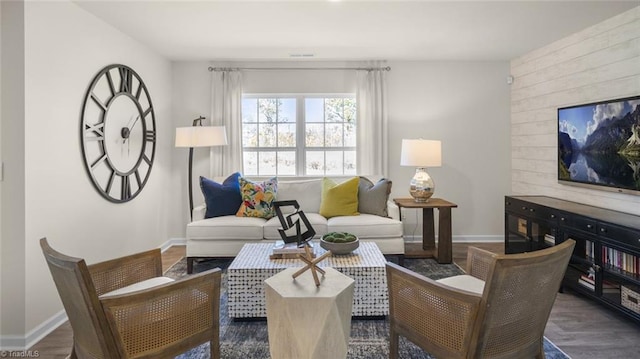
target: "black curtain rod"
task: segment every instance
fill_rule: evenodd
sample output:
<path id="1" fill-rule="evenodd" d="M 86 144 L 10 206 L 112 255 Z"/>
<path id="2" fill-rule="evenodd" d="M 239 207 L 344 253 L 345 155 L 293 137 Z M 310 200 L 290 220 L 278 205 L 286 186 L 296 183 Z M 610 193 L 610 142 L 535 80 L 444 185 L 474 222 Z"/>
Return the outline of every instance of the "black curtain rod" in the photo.
<path id="1" fill-rule="evenodd" d="M 345 70 L 368 71 L 392 71 L 390 66 L 385 67 L 292 67 L 288 68 L 282 67 L 208 67 L 208 71 L 213 72 L 238 71 L 245 70 L 253 71 L 268 70 L 333 70 Z"/>

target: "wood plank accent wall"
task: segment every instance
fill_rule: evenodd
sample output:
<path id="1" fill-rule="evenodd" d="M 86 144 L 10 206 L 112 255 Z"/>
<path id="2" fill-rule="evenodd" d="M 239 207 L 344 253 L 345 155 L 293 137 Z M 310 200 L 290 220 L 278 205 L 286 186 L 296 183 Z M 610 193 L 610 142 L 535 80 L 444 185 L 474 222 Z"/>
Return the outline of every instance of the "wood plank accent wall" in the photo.
<path id="1" fill-rule="evenodd" d="M 640 6 L 515 59 L 511 61 L 511 73 L 514 78 L 511 90 L 512 193 L 517 194 L 527 194 L 546 195 L 634 214 L 640 214 L 640 196 L 562 185 L 557 182 L 556 165 L 557 108 L 599 101 L 640 95 Z"/>

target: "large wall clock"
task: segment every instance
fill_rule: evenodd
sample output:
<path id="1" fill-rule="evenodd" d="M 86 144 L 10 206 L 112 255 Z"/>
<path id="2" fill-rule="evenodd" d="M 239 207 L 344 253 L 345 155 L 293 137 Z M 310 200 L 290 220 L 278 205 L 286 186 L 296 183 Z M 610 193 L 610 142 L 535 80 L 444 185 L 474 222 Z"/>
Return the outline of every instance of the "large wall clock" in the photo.
<path id="1" fill-rule="evenodd" d="M 105 67 L 95 76 L 85 96 L 81 118 L 81 133 L 82 153 L 87 171 L 95 187 L 102 196 L 111 202 L 122 203 L 130 201 L 140 193 L 148 181 L 155 158 L 156 136 L 155 114 L 150 95 L 146 86 L 140 76 L 130 67 L 119 64 L 114 64 Z"/>

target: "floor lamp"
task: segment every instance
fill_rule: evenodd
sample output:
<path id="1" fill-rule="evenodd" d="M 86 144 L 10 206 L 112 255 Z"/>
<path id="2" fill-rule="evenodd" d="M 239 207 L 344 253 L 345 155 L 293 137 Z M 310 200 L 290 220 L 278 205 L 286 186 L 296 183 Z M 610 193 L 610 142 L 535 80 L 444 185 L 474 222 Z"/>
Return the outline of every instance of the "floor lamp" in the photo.
<path id="1" fill-rule="evenodd" d="M 222 146 L 228 144 L 224 126 L 203 126 L 202 122 L 205 118 L 201 116 L 194 120 L 192 127 L 180 127 L 176 129 L 175 147 L 189 147 L 188 179 L 190 218 L 193 219 L 192 166 L 193 168 L 193 147 L 203 147 Z"/>

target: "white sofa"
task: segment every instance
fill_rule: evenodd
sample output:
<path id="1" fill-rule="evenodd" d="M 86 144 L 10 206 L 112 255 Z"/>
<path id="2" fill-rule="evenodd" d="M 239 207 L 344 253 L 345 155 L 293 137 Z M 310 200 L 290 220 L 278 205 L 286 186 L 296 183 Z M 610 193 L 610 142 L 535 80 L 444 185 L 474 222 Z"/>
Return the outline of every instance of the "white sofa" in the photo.
<path id="1" fill-rule="evenodd" d="M 298 180 L 279 180 L 276 200 L 297 200 L 316 233 L 314 240 L 329 232 L 338 231 L 353 233 L 361 240 L 375 242 L 383 254 L 398 255 L 401 262 L 404 254 L 403 227 L 399 217 L 399 209 L 391 200 L 386 201 L 388 217 L 369 214 L 362 214 L 354 216 L 340 216 L 327 219 L 319 214 L 322 186 L 322 179 L 302 179 Z M 210 257 L 235 257 L 245 243 L 272 242 L 281 239 L 278 229 L 281 225 L 277 216 L 270 219 L 231 216 L 225 216 L 205 219 L 205 204 L 193 209 L 193 221 L 186 226 L 186 253 L 189 273 L 191 273 L 194 259 Z M 225 178 L 215 178 L 218 183 Z"/>

